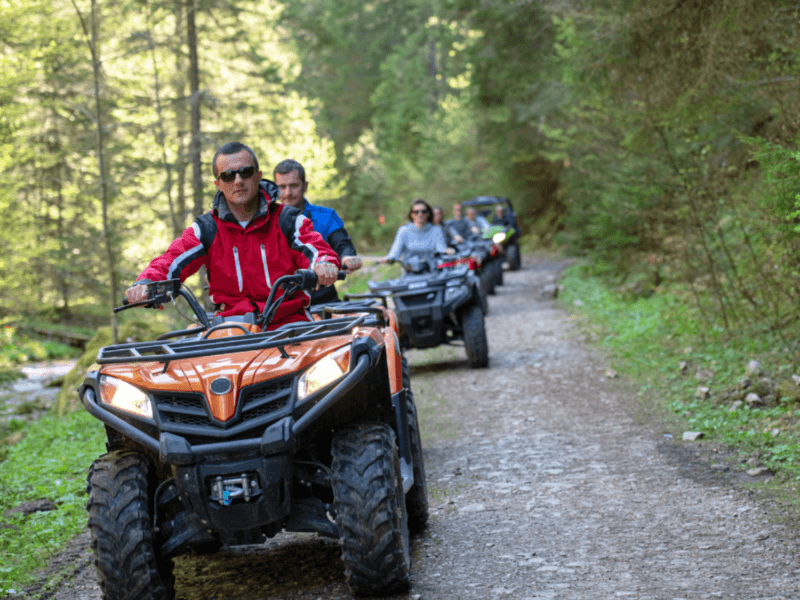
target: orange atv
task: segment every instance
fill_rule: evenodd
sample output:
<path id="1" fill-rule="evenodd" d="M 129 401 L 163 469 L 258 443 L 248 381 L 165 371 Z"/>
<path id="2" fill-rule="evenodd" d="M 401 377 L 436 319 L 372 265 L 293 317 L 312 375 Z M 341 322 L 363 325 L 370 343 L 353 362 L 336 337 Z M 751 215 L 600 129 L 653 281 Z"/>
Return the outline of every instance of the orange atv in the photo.
<path id="1" fill-rule="evenodd" d="M 86 410 L 106 424 L 108 452 L 96 460 L 89 470 L 87 511 L 100 587 L 105 599 L 174 599 L 173 557 L 193 549 L 213 551 L 224 545 L 257 544 L 281 531 L 314 532 L 340 540 L 347 582 L 355 593 L 370 594 L 405 588 L 410 580 L 409 532 L 423 528 L 429 515 L 419 427 L 405 359 L 401 354 L 394 313 L 371 301 L 347 302 L 324 307 L 318 319 L 264 331 L 282 300 L 298 290 L 315 288 L 317 280 L 312 270 L 277 279 L 262 314 L 222 318 L 207 314 L 189 289 L 176 280 L 148 283 L 148 300 L 117 309 L 143 305 L 159 306 L 183 297 L 195 313 L 197 327 L 166 333 L 151 342 L 116 344 L 100 350 L 79 391 Z M 276 300 L 279 286 L 286 292 Z"/>

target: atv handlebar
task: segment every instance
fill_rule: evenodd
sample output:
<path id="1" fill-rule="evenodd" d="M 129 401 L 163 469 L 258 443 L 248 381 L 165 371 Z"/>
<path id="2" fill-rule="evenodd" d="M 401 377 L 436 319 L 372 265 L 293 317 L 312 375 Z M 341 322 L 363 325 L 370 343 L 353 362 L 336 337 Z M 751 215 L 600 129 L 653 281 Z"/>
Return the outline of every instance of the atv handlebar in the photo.
<path id="1" fill-rule="evenodd" d="M 202 325 L 207 329 L 211 326 L 208 315 L 193 293 L 177 279 L 143 283 L 147 290 L 147 300 L 131 303 L 125 297 L 122 302 L 122 306 L 114 308 L 114 313 L 131 308 L 143 306 L 153 308 L 174 300 L 178 295 L 185 298 Z M 314 289 L 318 283 L 318 275 L 312 270 L 303 269 L 277 279 L 273 284 L 261 315 L 257 318 L 257 322 L 264 328 L 271 322 L 277 310 L 285 298 L 297 291 Z M 344 280 L 347 275 L 346 271 L 338 271 L 337 280 Z M 278 288 L 284 289 L 285 293 L 276 301 L 275 297 Z"/>
<path id="2" fill-rule="evenodd" d="M 265 329 L 271 322 L 284 299 L 297 291 L 304 290 L 309 291 L 315 288 L 318 283 L 318 276 L 313 270 L 304 269 L 296 271 L 293 275 L 286 275 L 277 279 L 273 284 L 261 315 L 257 319 L 257 323 Z M 347 274 L 346 271 L 338 271 L 337 280 L 344 280 Z M 275 296 L 278 289 L 285 289 L 284 294 L 276 301 Z"/>
<path id="3" fill-rule="evenodd" d="M 115 313 L 132 308 L 143 306 L 149 308 L 156 308 L 168 302 L 172 301 L 179 296 L 185 298 L 202 325 L 207 329 L 211 324 L 205 311 L 197 299 L 188 287 L 184 286 L 178 278 L 168 280 L 143 283 L 147 291 L 147 299 L 139 302 L 129 303 L 126 297 L 122 300 L 122 306 L 113 308 Z"/>
<path id="4" fill-rule="evenodd" d="M 139 302 L 129 303 L 126 297 L 123 299 L 121 307 L 114 308 L 114 313 L 131 308 L 142 306 L 153 308 L 170 301 L 177 295 L 182 295 L 182 285 L 180 279 L 176 278 L 162 281 L 148 282 L 141 284 L 146 288 L 147 294 L 147 299 Z"/>

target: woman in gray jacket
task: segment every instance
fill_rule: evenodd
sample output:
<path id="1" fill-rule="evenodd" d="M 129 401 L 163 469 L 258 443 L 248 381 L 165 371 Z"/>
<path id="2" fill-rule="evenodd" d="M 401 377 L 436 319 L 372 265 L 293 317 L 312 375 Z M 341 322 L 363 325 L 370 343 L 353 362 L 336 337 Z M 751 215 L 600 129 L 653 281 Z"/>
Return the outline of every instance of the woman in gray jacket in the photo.
<path id="1" fill-rule="evenodd" d="M 410 223 L 404 225 L 399 228 L 392 246 L 389 252 L 382 262 L 391 262 L 402 259 L 405 261 L 414 256 L 425 259 L 431 258 L 437 253 L 446 253 L 447 249 L 441 227 L 435 226 L 430 222 L 433 212 L 428 203 L 417 197 L 412 203 L 408 216 Z"/>

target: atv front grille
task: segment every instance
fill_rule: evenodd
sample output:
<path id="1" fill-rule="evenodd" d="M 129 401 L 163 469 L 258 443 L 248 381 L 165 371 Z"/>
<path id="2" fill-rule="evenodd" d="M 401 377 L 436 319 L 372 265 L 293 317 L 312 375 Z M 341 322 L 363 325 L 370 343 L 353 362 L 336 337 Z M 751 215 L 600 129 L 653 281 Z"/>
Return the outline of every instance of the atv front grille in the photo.
<path id="1" fill-rule="evenodd" d="M 424 306 L 432 304 L 435 300 L 436 296 L 436 292 L 432 291 L 425 292 L 427 293 L 416 295 L 406 295 L 401 297 L 400 299 L 403 305 L 410 308 Z"/>
<path id="2" fill-rule="evenodd" d="M 212 418 L 204 396 L 198 393 L 175 393 L 154 395 L 162 427 L 167 431 L 199 440 L 208 436 L 215 438 L 234 438 L 253 433 L 244 433 L 254 427 L 261 427 L 287 415 L 290 411 L 293 385 L 293 377 L 277 381 L 271 381 L 245 387 L 240 393 L 236 414 L 228 421 L 222 423 Z M 231 431 L 223 433 L 226 429 Z"/>
<path id="3" fill-rule="evenodd" d="M 258 417 L 275 414 L 276 418 L 282 417 L 290 402 L 293 383 L 293 379 L 286 379 L 280 382 L 249 386 L 243 390 L 240 396 L 241 410 L 241 419 L 247 421 Z"/>
<path id="4" fill-rule="evenodd" d="M 163 424 L 182 425 L 205 425 L 210 424 L 204 396 L 198 393 L 174 393 L 154 396 Z"/>

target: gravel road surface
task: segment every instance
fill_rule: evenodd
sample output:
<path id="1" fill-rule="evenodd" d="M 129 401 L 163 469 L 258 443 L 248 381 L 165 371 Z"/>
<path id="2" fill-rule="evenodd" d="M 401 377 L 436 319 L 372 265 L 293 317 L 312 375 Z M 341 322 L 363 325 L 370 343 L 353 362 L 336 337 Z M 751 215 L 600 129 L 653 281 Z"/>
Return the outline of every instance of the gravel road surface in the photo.
<path id="1" fill-rule="evenodd" d="M 796 535 L 768 516 L 770 505 L 740 483 L 742 478 L 710 467 L 700 443 L 680 441 L 681 433 L 650 417 L 622 378 L 607 378 L 608 364 L 584 343 L 569 314 L 541 295 L 544 286 L 554 283 L 566 262 L 528 255 L 522 271 L 505 273 L 505 283 L 491 299 L 487 325 L 490 349 L 490 369 L 470 370 L 459 347 L 409 352 L 413 384 L 419 408 L 432 511 L 430 527 L 413 542 L 413 584 L 409 593 L 391 598 L 431 599 L 695 599 L 715 598 L 788 600 L 800 598 L 800 565 Z M 176 560 L 177 598 L 183 600 L 230 599 L 309 600 L 350 599 L 336 542 L 310 535 L 282 533 L 262 546 L 233 549 L 211 556 L 187 555 Z M 89 561 L 88 534 L 83 534 L 53 567 L 75 569 L 70 582 L 43 597 L 61 600 L 100 599 L 94 569 Z"/>

